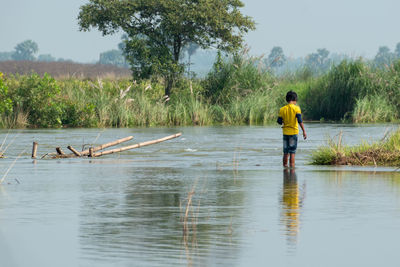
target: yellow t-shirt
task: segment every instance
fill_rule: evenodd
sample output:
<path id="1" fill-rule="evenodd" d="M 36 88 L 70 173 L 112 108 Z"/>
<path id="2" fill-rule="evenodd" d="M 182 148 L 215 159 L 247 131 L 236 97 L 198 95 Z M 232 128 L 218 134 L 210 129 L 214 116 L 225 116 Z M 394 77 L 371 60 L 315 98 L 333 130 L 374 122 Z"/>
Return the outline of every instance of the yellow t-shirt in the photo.
<path id="1" fill-rule="evenodd" d="M 301 110 L 300 107 L 293 104 L 288 104 L 286 105 L 280 109 L 279 113 L 279 117 L 282 118 L 283 122 L 283 127 L 282 125 L 284 135 L 296 135 L 299 133 L 297 117 L 296 114 L 301 114 Z"/>

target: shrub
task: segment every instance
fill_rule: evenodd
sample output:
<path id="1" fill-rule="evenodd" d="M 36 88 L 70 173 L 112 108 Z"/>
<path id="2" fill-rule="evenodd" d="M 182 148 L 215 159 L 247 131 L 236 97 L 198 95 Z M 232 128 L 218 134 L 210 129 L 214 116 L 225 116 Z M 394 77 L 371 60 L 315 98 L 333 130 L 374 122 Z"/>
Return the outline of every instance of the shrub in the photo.
<path id="1" fill-rule="evenodd" d="M 4 81 L 3 75 L 4 74 L 0 72 L 0 113 L 4 115 L 9 115 L 13 110 L 13 104 L 11 99 L 9 96 L 8 92 L 8 88 Z"/>
<path id="2" fill-rule="evenodd" d="M 63 112 L 60 103 L 60 89 L 55 79 L 46 74 L 41 78 L 38 74 L 33 74 L 29 76 L 17 76 L 16 79 L 19 80 L 13 93 L 14 105 L 22 109 L 22 111 L 28 114 L 28 121 L 32 126 L 43 127 L 60 127 L 62 124 L 61 118 Z"/>

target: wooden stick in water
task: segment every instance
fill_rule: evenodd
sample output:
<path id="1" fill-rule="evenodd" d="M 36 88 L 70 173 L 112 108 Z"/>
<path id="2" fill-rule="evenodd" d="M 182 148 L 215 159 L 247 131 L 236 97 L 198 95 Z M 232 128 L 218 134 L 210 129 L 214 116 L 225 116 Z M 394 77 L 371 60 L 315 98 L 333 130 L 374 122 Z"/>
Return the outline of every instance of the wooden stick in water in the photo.
<path id="1" fill-rule="evenodd" d="M 93 154 L 93 157 L 97 157 L 114 153 L 116 153 L 120 152 L 137 148 L 154 144 L 158 143 L 172 139 L 176 138 L 182 135 L 182 133 L 177 133 L 179 134 L 176 134 L 159 139 L 155 140 L 149 141 L 144 142 L 133 145 L 120 148 L 111 150 L 109 150 Z"/>
<path id="2" fill-rule="evenodd" d="M 32 159 L 36 159 L 38 144 L 37 142 L 33 142 L 32 155 Z"/>
<path id="3" fill-rule="evenodd" d="M 133 136 L 129 136 L 115 141 L 98 146 L 93 148 L 93 152 L 95 152 L 109 147 L 117 145 L 121 143 L 129 141 L 133 139 Z M 81 156 L 84 156 L 89 155 L 89 149 L 80 152 Z"/>
<path id="4" fill-rule="evenodd" d="M 79 152 L 71 146 L 66 147 L 71 151 L 72 151 L 75 156 L 80 157 L 82 156 L 80 152 Z"/>
<path id="5" fill-rule="evenodd" d="M 92 157 L 93 157 L 94 153 L 94 148 L 90 147 L 92 148 L 89 148 L 89 155 L 87 156 Z"/>
<path id="6" fill-rule="evenodd" d="M 56 150 L 59 155 L 65 155 L 65 154 L 61 149 L 60 147 L 56 147 Z"/>

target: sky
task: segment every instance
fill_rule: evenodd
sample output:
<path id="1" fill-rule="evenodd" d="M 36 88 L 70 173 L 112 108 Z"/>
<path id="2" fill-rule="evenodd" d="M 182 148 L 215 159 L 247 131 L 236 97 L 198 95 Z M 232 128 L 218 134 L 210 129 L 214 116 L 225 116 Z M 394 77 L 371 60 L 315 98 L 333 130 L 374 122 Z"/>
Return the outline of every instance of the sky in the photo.
<path id="1" fill-rule="evenodd" d="M 315 51 L 319 48 L 325 48 L 334 53 L 341 53 L 356 57 L 361 56 L 371 58 L 375 55 L 379 47 L 385 45 L 394 50 L 396 44 L 400 42 L 399 28 L 400 24 L 400 0 L 242 0 L 245 5 L 242 11 L 245 15 L 251 16 L 257 24 L 257 29 L 246 35 L 245 40 L 253 55 L 268 55 L 273 46 L 281 46 L 288 57 L 302 57 Z M 80 6 L 88 2 L 87 0 L 0 0 L 0 52 L 13 51 L 16 44 L 29 39 L 35 41 L 39 47 L 39 54 L 50 54 L 57 58 L 71 59 L 78 62 L 93 62 L 98 61 L 100 53 L 117 48 L 121 35 L 104 36 L 95 29 L 88 32 L 80 32 L 77 20 Z"/>

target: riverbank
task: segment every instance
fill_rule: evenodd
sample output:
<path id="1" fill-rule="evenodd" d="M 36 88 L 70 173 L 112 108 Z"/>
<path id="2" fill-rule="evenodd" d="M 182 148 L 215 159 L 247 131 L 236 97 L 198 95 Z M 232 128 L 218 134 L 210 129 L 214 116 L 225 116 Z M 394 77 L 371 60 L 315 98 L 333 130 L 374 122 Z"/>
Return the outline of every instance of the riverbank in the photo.
<path id="1" fill-rule="evenodd" d="M 398 129 L 392 133 L 387 134 L 383 139 L 377 142 L 369 143 L 365 141 L 359 145 L 352 146 L 342 145 L 342 133 L 335 137 L 329 140 L 327 145 L 319 147 L 312 155 L 312 165 L 348 165 L 371 166 L 400 166 L 400 129 Z"/>
<path id="2" fill-rule="evenodd" d="M 299 97 L 298 103 L 306 120 L 321 121 L 334 121 L 364 123 L 398 122 L 400 112 L 400 61 L 386 69 L 376 69 L 360 60 L 351 62 L 343 61 L 339 66 L 333 66 L 326 75 L 316 76 L 306 69 L 280 76 L 275 75 L 269 70 L 258 66 L 259 60 L 243 56 L 236 56 L 225 61 L 217 62 L 205 79 L 194 79 L 182 78 L 176 82 L 171 94 L 167 99 L 164 95 L 164 84 L 162 79 L 154 78 L 150 80 L 136 81 L 129 79 L 82 79 L 72 78 L 56 79 L 47 74 L 41 76 L 37 74 L 25 75 L 0 75 L 0 128 L 13 128 L 106 127 L 167 126 L 250 125 L 265 125 L 275 123 L 279 108 L 285 104 L 285 93 L 290 90 L 297 92 Z"/>

